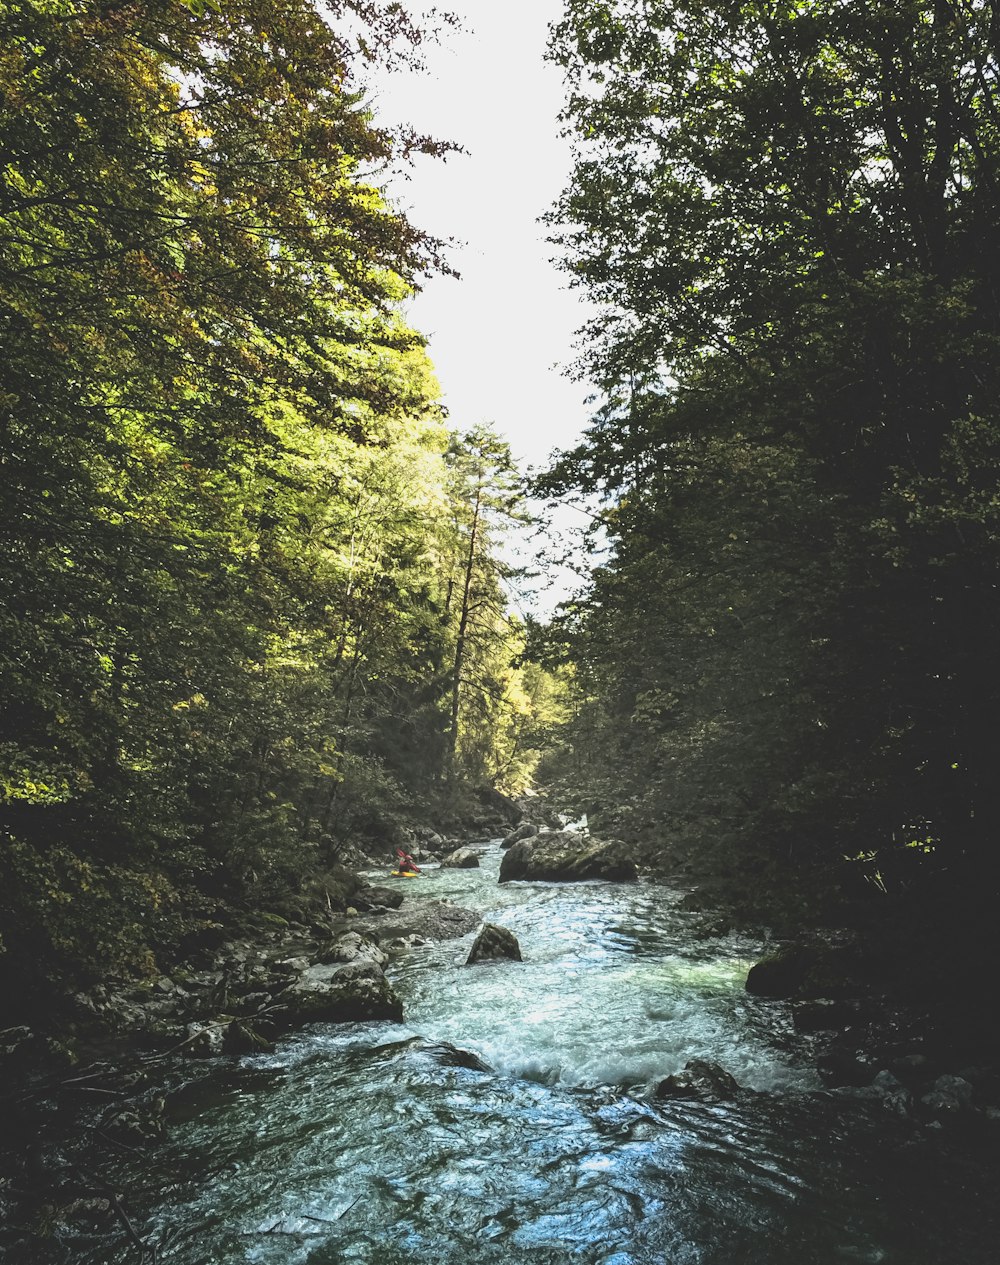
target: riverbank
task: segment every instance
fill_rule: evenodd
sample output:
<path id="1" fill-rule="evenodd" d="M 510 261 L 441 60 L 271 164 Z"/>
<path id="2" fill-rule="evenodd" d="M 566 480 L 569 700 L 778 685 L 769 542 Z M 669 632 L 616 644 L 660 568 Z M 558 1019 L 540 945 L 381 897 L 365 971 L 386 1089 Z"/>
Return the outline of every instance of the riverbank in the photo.
<path id="1" fill-rule="evenodd" d="M 128 1214 L 129 1191 L 114 1178 L 122 1158 L 153 1156 L 168 1132 L 165 1078 L 180 1059 L 190 1066 L 238 1066 L 239 1057 L 274 1051 L 276 1043 L 310 1023 L 392 1022 L 403 1018 L 403 1003 L 386 976 L 388 963 L 414 946 L 463 936 L 479 923 L 478 914 L 446 900 L 427 900 L 396 887 L 355 880 L 350 905 L 308 925 L 271 914 L 243 921 L 244 934 L 200 950 L 153 981 L 106 983 L 64 999 L 36 1029 L 21 1026 L 0 1031 L 0 1114 L 6 1123 L 0 1143 L 0 1219 L 13 1243 L 42 1243 L 55 1250 L 62 1234 L 107 1235 L 109 1246 L 122 1233 L 144 1256 L 148 1247 L 135 1232 Z"/>

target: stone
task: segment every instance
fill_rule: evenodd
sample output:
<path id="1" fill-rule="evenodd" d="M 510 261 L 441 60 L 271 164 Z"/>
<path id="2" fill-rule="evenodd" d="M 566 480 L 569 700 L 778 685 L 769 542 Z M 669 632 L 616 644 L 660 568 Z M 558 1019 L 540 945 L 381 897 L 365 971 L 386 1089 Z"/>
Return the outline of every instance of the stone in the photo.
<path id="1" fill-rule="evenodd" d="M 183 1052 L 190 1057 L 213 1057 L 223 1054 L 224 1028 L 219 1024 L 206 1025 L 194 1022 L 186 1025 L 187 1040 L 183 1047 Z"/>
<path id="2" fill-rule="evenodd" d="M 430 1057 L 443 1066 L 454 1067 L 481 1072 L 492 1072 L 492 1068 L 472 1052 L 459 1048 L 448 1042 L 435 1043 L 423 1042 L 415 1048 L 418 1053 Z"/>
<path id="3" fill-rule="evenodd" d="M 486 922 L 476 937 L 465 965 L 471 965 L 484 961 L 492 961 L 505 959 L 519 962 L 523 960 L 517 939 L 507 928 Z"/>
<path id="4" fill-rule="evenodd" d="M 872 1097 L 880 1101 L 884 1109 L 901 1117 L 908 1117 L 913 1109 L 913 1096 L 897 1078 L 888 1069 L 883 1069 L 877 1074 L 869 1087 L 858 1090 L 859 1095 Z"/>
<path id="5" fill-rule="evenodd" d="M 114 1206 L 109 1199 L 98 1197 L 80 1197 L 59 1207 L 53 1213 L 54 1222 L 61 1225 L 68 1225 L 74 1222 L 85 1221 L 102 1227 L 109 1226 L 114 1222 L 116 1215 Z"/>
<path id="6" fill-rule="evenodd" d="M 800 946 L 792 946 L 780 950 L 762 959 L 750 968 L 745 985 L 746 991 L 754 995 L 772 998 L 788 998 L 794 996 L 801 986 L 811 961 L 811 954 Z"/>
<path id="7" fill-rule="evenodd" d="M 391 912 L 385 916 L 379 927 L 379 944 L 388 947 L 393 941 L 416 935 L 425 940 L 445 940 L 458 938 L 472 932 L 480 925 L 482 918 L 479 913 L 442 901 L 436 901 L 425 897 L 413 898 L 407 897 L 399 910 Z"/>
<path id="8" fill-rule="evenodd" d="M 381 886 L 372 886 L 365 890 L 364 895 L 366 902 L 371 906 L 384 908 L 397 909 L 401 905 L 404 898 L 403 891 L 398 888 L 392 888 Z"/>
<path id="9" fill-rule="evenodd" d="M 625 845 L 619 841 L 604 841 L 566 831 L 553 831 L 536 835 L 515 844 L 506 852 L 502 860 L 499 878 L 500 883 L 523 880 L 536 881 L 568 882 L 590 880 L 621 881 L 635 881 L 638 876 L 637 864 L 627 855 Z"/>
<path id="10" fill-rule="evenodd" d="M 225 1054 L 236 1055 L 273 1052 L 275 1045 L 259 1034 L 248 1022 L 234 1019 L 223 1032 L 222 1050 Z"/>
<path id="11" fill-rule="evenodd" d="M 921 1103 L 934 1117 L 939 1117 L 958 1113 L 962 1107 L 962 1103 L 954 1095 L 937 1091 L 933 1091 L 920 1098 Z"/>
<path id="12" fill-rule="evenodd" d="M 275 965 L 289 972 L 298 973 L 307 969 L 310 964 L 310 960 L 302 955 L 281 960 Z"/>
<path id="13" fill-rule="evenodd" d="M 931 1087 L 930 1092 L 921 1098 L 921 1102 L 935 1114 L 951 1114 L 971 1105 L 975 1089 L 970 1082 L 959 1076 L 946 1074 L 938 1077 Z"/>
<path id="14" fill-rule="evenodd" d="M 267 992 L 251 992 L 244 995 L 234 1008 L 237 1014 L 253 1015 L 258 1013 L 270 1004 L 273 996 Z"/>
<path id="15" fill-rule="evenodd" d="M 776 998 L 792 998 L 834 1000 L 855 998 L 866 995 L 869 989 L 865 968 L 854 950 L 844 946 L 806 945 L 798 944 L 779 949 L 750 968 L 746 984 L 747 991 L 755 995 Z"/>
<path id="16" fill-rule="evenodd" d="M 520 825 L 514 830 L 504 837 L 501 843 L 501 847 L 505 850 L 517 843 L 534 836 L 539 833 L 539 829 L 536 825 L 526 822 Z"/>
<path id="17" fill-rule="evenodd" d="M 337 963 L 370 962 L 381 968 L 387 964 L 388 958 L 373 938 L 354 931 L 349 931 L 340 936 L 332 945 L 325 946 L 317 956 L 316 961 L 323 964 Z"/>
<path id="18" fill-rule="evenodd" d="M 274 1016 L 284 1027 L 309 1022 L 351 1022 L 369 1020 L 402 1020 L 403 1014 L 402 1003 L 378 965 L 373 961 L 356 960 L 343 965 L 314 965 L 280 995 Z"/>
<path id="19" fill-rule="evenodd" d="M 399 953 L 404 952 L 427 943 L 424 937 L 415 933 L 394 937 L 386 943 L 386 947 L 394 953 Z"/>
<path id="20" fill-rule="evenodd" d="M 665 1078 L 654 1089 L 655 1098 L 676 1098 L 710 1102 L 733 1099 L 741 1089 L 735 1078 L 719 1065 L 708 1060 L 694 1059 L 688 1062 L 683 1070 Z"/>
<path id="21" fill-rule="evenodd" d="M 480 862 L 478 853 L 468 848 L 458 848 L 443 858 L 440 864 L 444 868 L 479 868 Z"/>

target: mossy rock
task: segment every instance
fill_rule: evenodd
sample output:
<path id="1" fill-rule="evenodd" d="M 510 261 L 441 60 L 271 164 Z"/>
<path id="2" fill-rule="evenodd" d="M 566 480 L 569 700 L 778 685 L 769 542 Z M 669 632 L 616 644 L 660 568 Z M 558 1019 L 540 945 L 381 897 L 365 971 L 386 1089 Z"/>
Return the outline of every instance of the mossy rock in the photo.
<path id="1" fill-rule="evenodd" d="M 840 946 L 792 945 L 771 954 L 751 967 L 746 983 L 746 990 L 753 995 L 775 998 L 844 998 L 868 992 L 869 984 L 863 964 L 854 950 Z"/>

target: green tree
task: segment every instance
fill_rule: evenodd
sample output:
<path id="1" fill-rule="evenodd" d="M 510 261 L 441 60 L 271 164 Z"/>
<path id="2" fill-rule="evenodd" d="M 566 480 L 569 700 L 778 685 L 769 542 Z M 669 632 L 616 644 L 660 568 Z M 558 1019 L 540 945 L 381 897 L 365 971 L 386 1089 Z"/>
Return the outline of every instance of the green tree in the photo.
<path id="1" fill-rule="evenodd" d="M 132 962 L 225 896 L 292 882 L 319 858 L 346 741 L 350 690 L 383 680 L 412 681 L 417 668 L 398 623 L 432 627 L 435 574 L 420 518 L 426 502 L 445 497 L 444 437 L 420 340 L 397 315 L 417 276 L 437 263 L 437 244 L 388 208 L 375 187 L 379 172 L 416 148 L 442 149 L 414 135 L 395 137 L 376 126 L 356 82 L 367 58 L 415 46 L 421 37 L 398 5 L 359 4 L 323 11 L 308 1 L 239 0 L 196 14 L 167 0 L 120 9 L 90 0 L 0 5 L 0 311 L 4 569 L 0 575 L 0 681 L 5 705 L 0 743 L 2 922 L 10 981 L 50 967 L 93 972 Z M 374 487 L 380 458 L 397 476 L 381 489 L 377 536 L 353 574 L 343 552 L 357 532 L 359 486 Z M 402 465 L 423 466 L 428 485 L 420 494 L 403 486 Z"/>
<path id="2" fill-rule="evenodd" d="M 451 477 L 453 517 L 453 561 L 446 606 L 446 620 L 453 628 L 453 652 L 449 677 L 450 709 L 445 777 L 452 782 L 460 771 L 477 781 L 486 777 L 498 713 L 504 708 L 504 688 L 514 654 L 511 624 L 507 614 L 505 584 L 512 577 L 512 568 L 502 560 L 500 552 L 504 535 L 516 521 L 524 521 L 522 483 L 511 457 L 509 445 L 486 426 L 478 426 L 454 441 L 448 455 Z"/>
<path id="3" fill-rule="evenodd" d="M 883 872 L 906 873 L 911 855 L 933 853 L 940 869 L 988 871 L 1000 803 L 988 769 L 1000 755 L 989 714 L 1000 697 L 1000 677 L 987 646 L 1000 630 L 992 497 L 996 468 L 996 361 L 997 11 L 992 2 L 933 0 L 871 5 L 668 2 L 571 3 L 554 36 L 552 55 L 568 74 L 567 120 L 578 150 L 572 181 L 553 217 L 569 273 L 601 306 L 585 342 L 584 367 L 600 385 L 604 400 L 584 444 L 547 479 L 552 492 L 572 484 L 605 493 L 613 505 L 613 557 L 596 579 L 577 625 L 598 735 L 608 738 L 647 822 L 667 819 L 776 864 L 779 859 L 881 852 Z"/>

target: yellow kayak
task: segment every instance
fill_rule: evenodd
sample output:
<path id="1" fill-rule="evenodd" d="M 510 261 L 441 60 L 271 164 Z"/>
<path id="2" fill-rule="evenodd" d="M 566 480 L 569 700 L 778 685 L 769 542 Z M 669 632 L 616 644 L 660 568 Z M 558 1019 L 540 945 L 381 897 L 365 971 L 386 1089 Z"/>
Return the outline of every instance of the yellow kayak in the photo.
<path id="1" fill-rule="evenodd" d="M 395 870 L 390 873 L 390 877 L 405 877 L 410 878 L 419 876 L 418 872 L 406 870 L 405 871 Z"/>

